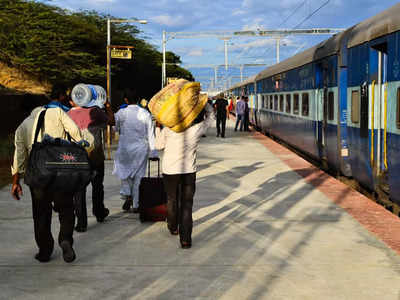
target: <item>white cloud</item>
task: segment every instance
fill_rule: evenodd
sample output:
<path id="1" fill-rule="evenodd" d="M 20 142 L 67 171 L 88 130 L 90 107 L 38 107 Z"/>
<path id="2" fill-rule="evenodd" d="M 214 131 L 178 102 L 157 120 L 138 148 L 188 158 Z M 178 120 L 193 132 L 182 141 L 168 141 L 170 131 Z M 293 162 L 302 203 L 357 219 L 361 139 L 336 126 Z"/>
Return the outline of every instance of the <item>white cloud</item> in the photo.
<path id="1" fill-rule="evenodd" d="M 115 0 L 89 0 L 85 1 L 92 5 L 98 5 L 109 4 L 114 3 L 117 1 Z"/>
<path id="2" fill-rule="evenodd" d="M 236 10 L 234 10 L 232 14 L 232 16 L 237 16 L 246 14 L 246 11 L 238 9 Z"/>
<path id="3" fill-rule="evenodd" d="M 204 52 L 203 54 L 203 49 L 201 48 L 194 48 L 189 51 L 188 50 L 187 56 L 199 57 L 203 56 Z"/>
<path id="4" fill-rule="evenodd" d="M 230 50 L 238 50 L 254 48 L 263 48 L 267 46 L 275 45 L 276 43 L 274 39 L 262 38 L 246 43 L 238 44 L 234 44 L 229 47 Z"/>
<path id="5" fill-rule="evenodd" d="M 174 52 L 181 56 L 182 56 L 200 57 L 204 55 L 204 49 L 200 47 L 183 47 L 181 48 L 176 48 L 175 47 Z"/>
<path id="6" fill-rule="evenodd" d="M 259 30 L 263 29 L 264 26 L 260 23 L 264 20 L 261 18 L 256 18 L 253 20 L 253 24 L 249 25 L 244 25 L 242 28 L 243 31 L 252 30 Z"/>
<path id="7" fill-rule="evenodd" d="M 159 16 L 151 17 L 151 19 L 152 21 L 161 25 L 170 26 L 181 26 L 185 25 L 187 21 L 186 20 L 183 16 L 179 15 L 177 16 L 165 15 L 161 15 Z"/>
<path id="8" fill-rule="evenodd" d="M 253 3 L 253 1 L 251 0 L 243 0 L 242 5 L 243 8 L 248 8 L 252 7 Z"/>
<path id="9" fill-rule="evenodd" d="M 248 41 L 244 43 L 238 44 L 233 44 L 229 46 L 228 51 L 232 53 L 236 53 L 236 59 L 245 56 L 251 52 L 254 53 L 258 51 L 264 51 L 267 49 L 275 50 L 276 46 L 276 40 L 271 38 L 258 38 L 260 39 Z M 281 47 L 288 47 L 292 49 L 294 47 L 299 47 L 300 45 L 289 38 L 283 38 L 280 43 Z M 224 47 L 218 47 L 219 52 L 224 52 Z"/>

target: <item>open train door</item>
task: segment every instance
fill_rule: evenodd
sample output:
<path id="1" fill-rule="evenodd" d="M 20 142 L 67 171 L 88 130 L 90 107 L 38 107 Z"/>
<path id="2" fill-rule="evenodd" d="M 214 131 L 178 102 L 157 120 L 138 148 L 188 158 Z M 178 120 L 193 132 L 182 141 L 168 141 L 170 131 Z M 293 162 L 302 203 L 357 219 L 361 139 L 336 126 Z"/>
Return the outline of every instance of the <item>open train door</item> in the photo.
<path id="1" fill-rule="evenodd" d="M 324 168 L 328 168 L 327 161 L 327 155 L 326 142 L 327 138 L 328 116 L 328 92 L 326 86 L 326 67 L 324 67 L 323 63 L 316 64 L 316 84 L 317 88 L 316 97 L 316 136 L 319 153 L 319 157 L 321 161 Z"/>
<path id="2" fill-rule="evenodd" d="M 388 157 L 387 121 L 388 117 L 387 104 L 387 41 L 381 41 L 377 43 L 371 43 L 369 61 L 370 65 L 369 70 L 369 77 L 371 83 L 370 88 L 370 112 L 371 110 L 369 121 L 371 129 L 370 136 L 370 164 L 373 171 L 374 180 L 377 190 L 389 194 L 388 174 L 389 169 L 387 157 Z"/>

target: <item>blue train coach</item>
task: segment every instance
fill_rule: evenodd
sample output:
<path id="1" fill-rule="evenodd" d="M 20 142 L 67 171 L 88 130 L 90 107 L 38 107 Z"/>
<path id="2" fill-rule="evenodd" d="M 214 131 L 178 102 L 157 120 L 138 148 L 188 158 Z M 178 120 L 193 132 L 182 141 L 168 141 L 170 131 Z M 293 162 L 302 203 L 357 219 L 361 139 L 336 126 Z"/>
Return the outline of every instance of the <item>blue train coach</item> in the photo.
<path id="1" fill-rule="evenodd" d="M 246 91 L 250 98 L 251 120 L 261 131 L 277 137 L 340 174 L 356 179 L 360 184 L 388 197 L 396 203 L 400 203 L 400 3 L 389 9 L 336 35 L 317 45 L 261 72 L 254 78 L 235 86 L 231 93 L 242 94 Z"/>

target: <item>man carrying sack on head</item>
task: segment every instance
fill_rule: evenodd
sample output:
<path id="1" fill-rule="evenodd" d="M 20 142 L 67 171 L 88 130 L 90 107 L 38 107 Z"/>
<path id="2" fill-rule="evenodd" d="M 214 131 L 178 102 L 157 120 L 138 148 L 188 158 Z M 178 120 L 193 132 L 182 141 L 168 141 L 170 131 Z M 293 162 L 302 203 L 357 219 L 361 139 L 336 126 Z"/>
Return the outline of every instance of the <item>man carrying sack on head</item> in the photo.
<path id="1" fill-rule="evenodd" d="M 181 247 L 185 249 L 190 248 L 192 244 L 192 229 L 193 225 L 192 212 L 193 201 L 196 185 L 196 161 L 198 144 L 201 137 L 206 131 L 212 121 L 213 108 L 207 104 L 208 96 L 200 94 L 200 84 L 196 82 L 191 82 L 181 79 L 167 86 L 152 98 L 148 105 L 150 110 L 158 122 L 165 126 L 162 130 L 157 127 L 156 132 L 156 149 L 164 151 L 162 163 L 162 168 L 164 185 L 167 195 L 167 226 L 171 234 L 180 236 Z"/>

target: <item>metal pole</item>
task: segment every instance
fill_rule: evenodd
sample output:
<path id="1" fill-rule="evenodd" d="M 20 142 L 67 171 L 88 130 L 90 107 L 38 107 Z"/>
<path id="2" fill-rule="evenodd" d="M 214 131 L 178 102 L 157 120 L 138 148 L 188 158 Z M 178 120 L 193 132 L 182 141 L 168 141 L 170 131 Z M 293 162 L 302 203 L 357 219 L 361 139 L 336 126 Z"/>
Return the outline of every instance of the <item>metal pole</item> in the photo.
<path id="1" fill-rule="evenodd" d="M 111 22 L 109 18 L 107 20 L 107 98 L 110 103 L 111 103 L 111 51 L 110 47 L 111 43 L 111 33 L 110 24 Z M 108 159 L 111 160 L 111 129 L 109 125 L 107 127 L 107 137 Z"/>
<path id="2" fill-rule="evenodd" d="M 163 56 L 162 73 L 162 89 L 166 84 L 166 32 L 167 31 L 163 30 L 162 39 L 162 48 Z"/>
<path id="3" fill-rule="evenodd" d="M 276 41 L 276 55 L 277 63 L 281 62 L 280 61 L 280 38 L 277 38 Z"/>
<path id="4" fill-rule="evenodd" d="M 227 72 L 228 68 L 228 40 L 226 39 L 224 40 L 225 52 L 225 69 Z"/>
<path id="5" fill-rule="evenodd" d="M 217 78 L 218 66 L 215 66 L 214 68 L 215 76 L 214 81 L 215 83 L 215 87 L 217 84 Z"/>
<path id="6" fill-rule="evenodd" d="M 107 18 L 107 98 L 111 105 L 111 93 L 111 40 L 111 22 L 119 23 L 128 22 L 137 22 L 143 24 L 147 24 L 147 20 L 120 19 L 122 20 L 115 19 L 111 20 L 110 18 Z M 107 135 L 108 155 L 108 159 L 111 159 L 111 126 L 107 126 Z"/>
<path id="7" fill-rule="evenodd" d="M 107 97 L 111 104 L 111 51 L 110 47 L 111 43 L 111 33 L 110 24 L 111 22 L 109 18 L 107 20 Z"/>
<path id="8" fill-rule="evenodd" d="M 240 68 L 240 79 L 242 83 L 243 80 L 243 73 L 244 65 L 241 65 Z"/>

